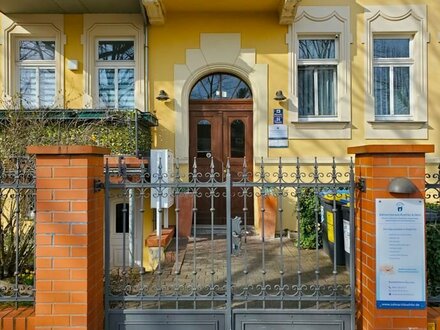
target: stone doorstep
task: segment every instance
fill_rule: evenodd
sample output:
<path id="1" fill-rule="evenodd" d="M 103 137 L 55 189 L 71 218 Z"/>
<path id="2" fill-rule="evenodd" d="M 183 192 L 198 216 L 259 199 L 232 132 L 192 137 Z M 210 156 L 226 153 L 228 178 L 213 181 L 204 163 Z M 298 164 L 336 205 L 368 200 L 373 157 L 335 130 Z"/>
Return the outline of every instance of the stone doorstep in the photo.
<path id="1" fill-rule="evenodd" d="M 429 330 L 433 330 L 440 329 L 440 307 L 429 307 L 428 310 L 428 328 Z"/>
<path id="2" fill-rule="evenodd" d="M 145 246 L 148 247 L 159 247 L 159 243 L 161 244 L 160 247 L 167 248 L 170 243 L 174 235 L 175 231 L 175 227 L 171 227 L 167 228 L 163 228 L 162 231 L 161 237 L 160 241 L 159 238 L 156 233 L 156 231 L 154 231 L 149 235 L 145 241 Z"/>

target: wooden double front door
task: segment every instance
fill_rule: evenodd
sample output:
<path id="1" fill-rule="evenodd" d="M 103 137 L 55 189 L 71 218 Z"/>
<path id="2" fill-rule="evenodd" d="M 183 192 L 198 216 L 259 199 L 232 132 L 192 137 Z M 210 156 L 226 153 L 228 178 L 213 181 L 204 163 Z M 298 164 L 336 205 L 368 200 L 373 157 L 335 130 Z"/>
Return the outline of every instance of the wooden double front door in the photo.
<path id="1" fill-rule="evenodd" d="M 253 125 L 252 100 L 229 101 L 190 101 L 190 119 L 189 124 L 190 140 L 189 153 L 191 166 L 194 159 L 196 160 L 197 170 L 201 175 L 199 180 L 208 180 L 205 174 L 211 172 L 211 163 L 214 163 L 214 171 L 219 175 L 215 180 L 224 180 L 226 166 L 229 159 L 231 175 L 233 180 L 240 180 L 245 161 L 248 171 L 252 171 L 253 149 Z M 212 200 L 207 196 L 208 190 L 204 190 L 197 200 L 197 224 L 207 224 L 222 225 L 226 224 L 226 199 L 220 190 Z M 231 202 L 231 216 L 244 216 L 244 199 L 238 190 L 233 188 Z M 247 216 L 246 214 L 247 224 L 253 224 L 253 199 L 250 195 L 246 200 Z M 211 211 L 212 205 L 215 211 Z"/>

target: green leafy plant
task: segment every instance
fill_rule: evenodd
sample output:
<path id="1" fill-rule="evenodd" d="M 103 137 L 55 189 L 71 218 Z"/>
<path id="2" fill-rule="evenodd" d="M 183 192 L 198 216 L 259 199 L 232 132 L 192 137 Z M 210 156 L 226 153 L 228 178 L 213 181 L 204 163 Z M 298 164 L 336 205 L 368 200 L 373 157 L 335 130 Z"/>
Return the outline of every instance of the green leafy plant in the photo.
<path id="1" fill-rule="evenodd" d="M 427 283 L 430 288 L 432 295 L 437 295 L 437 290 L 440 289 L 440 222 L 435 221 L 440 214 L 440 204 L 435 204 L 427 203 L 426 205 L 427 217 L 430 213 L 431 221 L 426 222 L 426 260 L 430 260 L 427 264 Z"/>
<path id="2" fill-rule="evenodd" d="M 319 202 L 316 197 L 314 189 L 310 188 L 304 188 L 298 193 L 299 213 L 300 218 L 299 231 L 300 232 L 299 239 L 299 243 L 301 248 L 306 249 L 315 249 L 318 241 L 318 248 L 322 247 L 322 239 L 319 233 L 319 227 L 317 231 L 317 225 L 316 217 L 319 216 Z"/>

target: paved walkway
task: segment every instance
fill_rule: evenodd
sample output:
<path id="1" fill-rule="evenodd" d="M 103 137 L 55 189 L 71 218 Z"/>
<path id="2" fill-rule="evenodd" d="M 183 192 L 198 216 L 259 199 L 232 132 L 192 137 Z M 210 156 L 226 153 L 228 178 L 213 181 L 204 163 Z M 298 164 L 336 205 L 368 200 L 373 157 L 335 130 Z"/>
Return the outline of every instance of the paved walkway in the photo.
<path id="1" fill-rule="evenodd" d="M 239 253 L 231 256 L 231 286 L 234 299 L 246 300 L 245 295 L 254 295 L 261 306 L 261 300 L 276 300 L 276 306 L 280 305 L 280 295 L 296 297 L 299 293 L 304 296 L 311 296 L 319 291 L 319 295 L 330 295 L 335 292 L 339 295 L 347 295 L 351 292 L 348 287 L 350 283 L 349 274 L 345 266 L 334 267 L 330 258 L 322 249 L 316 250 L 302 250 L 297 248 L 294 240 L 283 238 L 282 242 L 279 238 L 267 240 L 263 243 L 259 236 L 248 236 L 242 243 Z M 208 302 L 213 296 L 220 297 L 224 296 L 227 290 L 227 266 L 226 239 L 221 236 L 214 236 L 214 240 L 209 236 L 201 236 L 196 239 L 179 240 L 179 251 L 177 259 L 175 251 L 175 241 L 167 250 L 165 262 L 154 272 L 142 275 L 143 294 L 154 296 L 163 295 L 187 297 L 197 295 L 197 301 L 201 297 L 205 297 Z M 254 306 L 247 304 L 248 309 Z M 269 298 L 261 299 L 262 295 Z"/>

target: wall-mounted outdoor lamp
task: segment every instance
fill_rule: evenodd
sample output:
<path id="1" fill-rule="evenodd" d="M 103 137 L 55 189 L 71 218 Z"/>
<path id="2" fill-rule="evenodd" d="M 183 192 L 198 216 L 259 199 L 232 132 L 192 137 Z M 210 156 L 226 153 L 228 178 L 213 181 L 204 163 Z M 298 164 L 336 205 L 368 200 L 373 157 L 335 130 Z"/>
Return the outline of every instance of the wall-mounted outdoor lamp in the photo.
<path id="1" fill-rule="evenodd" d="M 391 180 L 388 186 L 388 192 L 392 193 L 403 194 L 409 194 L 413 193 L 417 191 L 417 188 L 412 181 L 405 177 L 398 177 Z"/>
<path id="2" fill-rule="evenodd" d="M 162 101 L 164 102 L 169 100 L 170 99 L 168 95 L 165 90 L 160 90 L 158 96 L 156 98 L 157 100 Z"/>
<path id="3" fill-rule="evenodd" d="M 275 95 L 274 100 L 279 101 L 285 101 L 286 99 L 286 98 L 283 94 L 282 90 L 278 90 Z"/>

